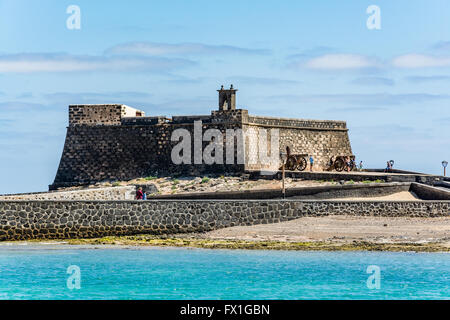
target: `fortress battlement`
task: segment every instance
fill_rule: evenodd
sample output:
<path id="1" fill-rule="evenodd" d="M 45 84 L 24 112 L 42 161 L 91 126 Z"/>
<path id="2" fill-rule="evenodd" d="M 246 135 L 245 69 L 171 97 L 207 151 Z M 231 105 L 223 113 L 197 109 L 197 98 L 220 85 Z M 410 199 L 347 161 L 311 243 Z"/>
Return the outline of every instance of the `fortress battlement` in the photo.
<path id="1" fill-rule="evenodd" d="M 212 111 L 211 115 L 192 115 L 174 116 L 170 118 L 166 116 L 145 116 L 145 112 L 125 105 L 115 104 L 111 105 L 73 105 L 69 106 L 69 126 L 86 125 L 138 125 L 179 124 L 192 124 L 196 121 L 201 121 L 206 124 L 210 123 L 231 122 L 241 121 L 246 125 L 293 128 L 324 129 L 347 130 L 346 121 L 300 119 L 259 116 L 249 115 L 247 110 L 241 109 L 237 109 L 233 112 L 229 111 Z"/>

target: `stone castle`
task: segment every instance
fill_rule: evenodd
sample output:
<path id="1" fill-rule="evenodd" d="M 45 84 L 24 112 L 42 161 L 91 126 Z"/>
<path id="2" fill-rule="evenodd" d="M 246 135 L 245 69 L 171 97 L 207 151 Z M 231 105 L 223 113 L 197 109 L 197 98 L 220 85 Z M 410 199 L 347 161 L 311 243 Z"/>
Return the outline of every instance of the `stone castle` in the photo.
<path id="1" fill-rule="evenodd" d="M 197 175 L 210 173 L 231 174 L 240 174 L 254 170 L 265 170 L 265 163 L 249 161 L 259 148 L 253 143 L 249 143 L 249 137 L 241 132 L 255 132 L 260 135 L 267 130 L 277 129 L 279 136 L 279 151 L 285 151 L 288 146 L 292 153 L 310 154 L 314 157 L 316 169 L 324 168 L 332 156 L 352 154 L 346 121 L 309 120 L 254 116 L 248 114 L 248 110 L 236 108 L 236 88 L 225 89 L 222 87 L 219 92 L 219 108 L 206 115 L 174 116 L 170 118 L 163 116 L 145 116 L 145 112 L 120 104 L 96 105 L 69 105 L 69 124 L 62 156 L 54 183 L 50 186 L 51 190 L 66 187 L 85 185 L 103 181 L 127 180 L 152 175 L 169 175 L 176 174 Z M 217 163 L 211 164 L 195 161 L 196 153 L 195 145 L 191 156 L 194 161 L 177 165 L 172 162 L 172 149 L 180 142 L 172 140 L 172 133 L 177 129 L 184 129 L 194 136 L 198 127 L 201 120 L 200 131 L 212 129 L 223 134 L 222 143 L 228 147 L 234 148 L 232 154 L 237 160 L 231 164 L 223 164 Z M 242 156 L 238 155 L 239 140 L 242 142 Z M 207 147 L 212 141 L 203 141 L 202 149 Z M 230 137 L 227 133 L 230 129 L 238 133 Z M 266 141 L 270 143 L 270 134 Z"/>

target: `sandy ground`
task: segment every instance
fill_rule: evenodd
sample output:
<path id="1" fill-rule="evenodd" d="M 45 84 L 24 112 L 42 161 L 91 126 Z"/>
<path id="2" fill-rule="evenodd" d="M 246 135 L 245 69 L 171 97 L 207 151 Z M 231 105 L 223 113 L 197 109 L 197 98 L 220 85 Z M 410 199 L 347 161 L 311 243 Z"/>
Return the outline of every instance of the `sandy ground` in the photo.
<path id="1" fill-rule="evenodd" d="M 204 236 L 208 239 L 240 240 L 253 241 L 283 241 L 294 242 L 325 241 L 342 242 L 363 241 L 381 243 L 417 243 L 440 242 L 446 246 L 450 246 L 450 217 L 428 218 L 403 218 L 337 216 L 328 216 L 326 217 L 306 217 L 291 221 L 276 224 L 236 227 L 223 229 L 210 232 Z"/>
<path id="2" fill-rule="evenodd" d="M 157 187 L 158 191 L 155 195 L 163 195 L 198 192 L 211 192 L 234 191 L 250 190 L 271 189 L 281 189 L 282 183 L 278 180 L 264 180 L 266 179 L 250 180 L 242 179 L 238 177 L 223 176 L 219 177 L 204 177 L 183 177 L 175 178 L 165 177 L 161 178 L 151 177 L 120 182 L 116 184 L 123 186 L 138 184 L 151 184 Z M 339 185 L 338 181 L 314 180 L 309 180 L 286 178 L 285 183 L 287 188 L 293 188 L 319 186 L 324 186 Z M 114 186 L 110 183 L 98 183 L 90 187 L 109 187 Z M 345 184 L 363 184 L 363 182 L 346 181 Z M 385 181 L 378 180 L 376 181 L 365 181 L 365 183 L 381 183 Z M 66 188 L 65 190 L 76 190 L 81 188 Z"/>
<path id="3" fill-rule="evenodd" d="M 332 200 L 339 200 L 360 201 L 422 201 L 417 195 L 412 192 L 406 191 L 402 192 L 400 192 L 389 195 L 377 197 L 367 197 L 361 198 L 363 197 L 355 198 L 341 198 L 329 199 Z"/>

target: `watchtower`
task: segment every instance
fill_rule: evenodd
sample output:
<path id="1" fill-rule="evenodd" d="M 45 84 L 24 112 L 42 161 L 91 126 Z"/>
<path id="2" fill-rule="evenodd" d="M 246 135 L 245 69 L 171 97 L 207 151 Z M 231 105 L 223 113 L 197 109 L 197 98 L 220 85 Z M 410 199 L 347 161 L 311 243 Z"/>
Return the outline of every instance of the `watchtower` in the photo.
<path id="1" fill-rule="evenodd" d="M 233 85 L 231 85 L 230 89 L 224 89 L 224 86 L 222 85 L 221 89 L 216 91 L 220 92 L 219 93 L 219 111 L 235 110 L 236 108 L 236 93 L 238 90 L 233 88 Z"/>

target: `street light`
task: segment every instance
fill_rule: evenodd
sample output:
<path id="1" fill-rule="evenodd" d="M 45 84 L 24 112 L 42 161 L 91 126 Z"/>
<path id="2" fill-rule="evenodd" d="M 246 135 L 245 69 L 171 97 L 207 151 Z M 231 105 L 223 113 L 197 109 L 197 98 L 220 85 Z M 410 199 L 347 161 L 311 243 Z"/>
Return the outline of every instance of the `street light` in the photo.
<path id="1" fill-rule="evenodd" d="M 444 178 L 446 175 L 446 168 L 448 164 L 448 162 L 444 160 L 443 162 L 442 160 L 442 165 L 444 169 Z"/>
<path id="2" fill-rule="evenodd" d="M 287 158 L 287 153 L 283 152 L 280 152 L 280 157 L 282 161 L 282 191 L 283 199 L 285 199 L 285 165 Z"/>

